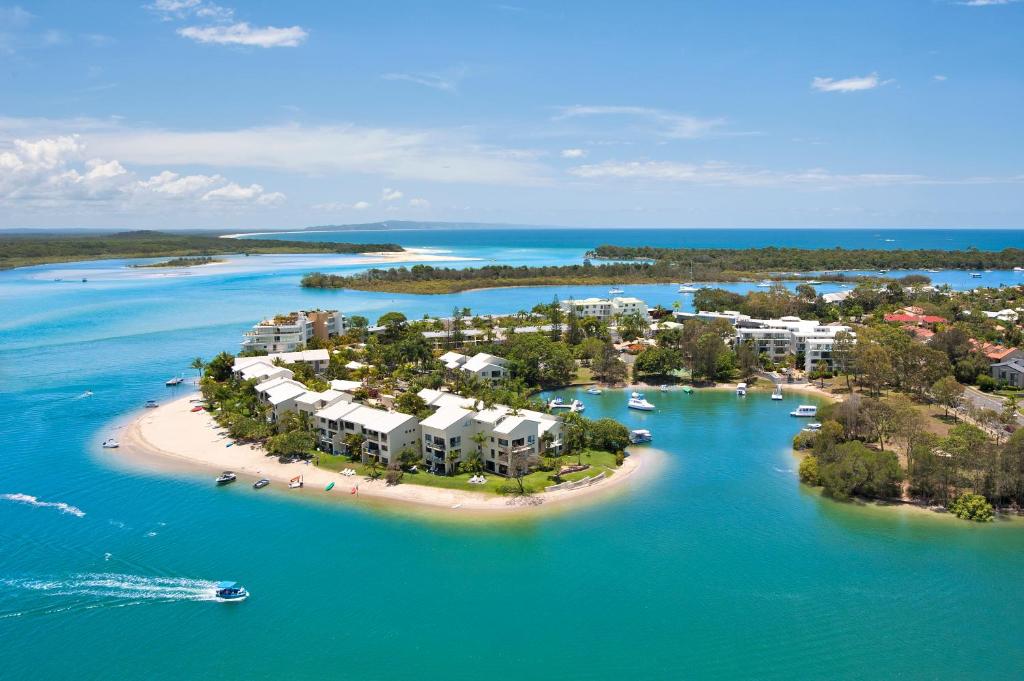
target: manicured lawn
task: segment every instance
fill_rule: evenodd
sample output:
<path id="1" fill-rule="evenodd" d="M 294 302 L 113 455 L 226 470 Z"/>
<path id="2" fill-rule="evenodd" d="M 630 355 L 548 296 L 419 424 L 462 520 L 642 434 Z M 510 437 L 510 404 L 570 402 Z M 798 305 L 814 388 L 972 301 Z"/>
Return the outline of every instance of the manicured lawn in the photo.
<path id="1" fill-rule="evenodd" d="M 420 470 L 416 472 L 405 471 L 400 484 L 414 484 L 441 488 L 488 492 L 497 494 L 501 488 L 518 488 L 515 480 L 484 472 L 487 482 L 482 485 L 468 483 L 474 473 L 462 473 L 452 476 L 436 475 Z M 574 455 L 563 457 L 563 464 L 568 465 L 575 464 L 578 459 L 584 464 L 590 464 L 589 469 L 564 476 L 563 480 L 577 480 L 603 472 L 608 476 L 613 475 L 616 468 L 614 453 L 586 450 L 578 457 Z M 353 468 L 359 477 L 367 477 L 369 469 L 363 464 L 350 461 L 347 456 L 333 456 L 320 453 L 318 467 L 334 471 L 340 471 L 346 468 Z M 526 489 L 531 493 L 542 492 L 546 486 L 554 484 L 554 471 L 535 471 L 524 477 L 523 482 Z M 382 477 L 385 472 L 381 469 Z"/>

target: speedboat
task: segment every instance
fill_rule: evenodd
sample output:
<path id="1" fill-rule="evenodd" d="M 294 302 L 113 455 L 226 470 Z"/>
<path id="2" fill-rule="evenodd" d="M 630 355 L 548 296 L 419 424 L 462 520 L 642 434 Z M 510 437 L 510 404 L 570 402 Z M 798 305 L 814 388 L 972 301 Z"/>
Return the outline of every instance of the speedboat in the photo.
<path id="1" fill-rule="evenodd" d="M 1024 272 L 1024 267 L 1016 266 L 1014 268 L 1013 266 L 1013 271 L 1018 272 Z"/>
<path id="2" fill-rule="evenodd" d="M 938 269 L 928 269 L 927 272 L 932 273 L 939 273 L 942 271 Z"/>
<path id="3" fill-rule="evenodd" d="M 645 399 L 643 393 L 633 392 L 627 403 L 627 407 L 632 409 L 646 411 L 652 411 L 656 408 L 654 405 Z"/>
<path id="4" fill-rule="evenodd" d="M 632 444 L 637 444 L 651 442 L 652 440 L 652 435 L 650 431 L 646 429 L 636 429 L 629 432 L 629 439 Z"/>
<path id="5" fill-rule="evenodd" d="M 821 430 L 822 424 L 818 422 L 813 422 L 808 424 L 801 430 L 808 432 L 816 432 Z"/>
<path id="6" fill-rule="evenodd" d="M 969 275 L 973 278 L 981 278 L 981 273 L 977 273 L 973 272 Z"/>
<path id="7" fill-rule="evenodd" d="M 572 405 L 573 404 L 565 402 L 561 397 L 557 397 L 548 402 L 548 406 L 549 410 L 564 409 L 571 409 Z"/>
<path id="8" fill-rule="evenodd" d="M 609 289 L 608 293 L 614 295 L 618 294 L 622 294 L 626 291 L 618 287 L 614 287 L 610 289 Z"/>
<path id="9" fill-rule="evenodd" d="M 177 386 L 183 382 L 183 377 L 177 376 L 172 378 L 165 381 L 165 386 L 170 387 Z"/>
<path id="10" fill-rule="evenodd" d="M 239 602 L 245 600 L 249 595 L 246 589 L 241 585 L 233 581 L 221 581 L 216 584 L 215 589 L 215 595 L 218 600 L 224 602 Z"/>
<path id="11" fill-rule="evenodd" d="M 744 381 L 736 385 L 737 386 L 735 391 L 738 396 L 746 396 L 747 392 L 747 385 Z"/>
<path id="12" fill-rule="evenodd" d="M 783 398 L 782 390 L 781 385 L 776 385 L 776 386 L 771 396 L 771 400 L 782 400 Z"/>
<path id="13" fill-rule="evenodd" d="M 699 291 L 700 289 L 696 287 L 691 284 L 682 284 L 678 289 L 678 293 L 691 293 Z"/>
<path id="14" fill-rule="evenodd" d="M 591 387 L 586 390 L 587 393 L 593 395 L 599 395 L 603 393 L 602 389 L 595 387 Z"/>
<path id="15" fill-rule="evenodd" d="M 260 479 L 253 484 L 253 489 L 260 489 L 269 485 L 270 481 L 267 479 Z"/>
<path id="16" fill-rule="evenodd" d="M 237 480 L 237 475 L 230 471 L 224 471 L 221 475 L 217 477 L 215 481 L 218 486 L 229 484 Z"/>
<path id="17" fill-rule="evenodd" d="M 755 286 L 762 288 L 771 288 L 773 284 L 773 282 L 769 280 L 764 280 L 760 282 Z"/>
<path id="18" fill-rule="evenodd" d="M 666 384 L 662 384 L 659 389 L 662 392 L 668 392 L 670 389 L 668 385 Z"/>
<path id="19" fill-rule="evenodd" d="M 154 400 L 147 400 L 145 404 L 145 408 L 156 408 L 158 407 L 158 403 Z"/>
<path id="20" fill-rule="evenodd" d="M 102 442 L 102 447 L 111 449 L 118 448 L 119 444 L 116 439 L 110 438 Z"/>
<path id="21" fill-rule="evenodd" d="M 813 417 L 817 415 L 817 407 L 813 405 L 799 405 L 795 410 L 790 412 L 790 415 L 796 417 Z"/>
<path id="22" fill-rule="evenodd" d="M 292 478 L 289 482 L 288 487 L 290 489 L 300 488 L 303 487 L 303 479 L 301 475 Z"/>

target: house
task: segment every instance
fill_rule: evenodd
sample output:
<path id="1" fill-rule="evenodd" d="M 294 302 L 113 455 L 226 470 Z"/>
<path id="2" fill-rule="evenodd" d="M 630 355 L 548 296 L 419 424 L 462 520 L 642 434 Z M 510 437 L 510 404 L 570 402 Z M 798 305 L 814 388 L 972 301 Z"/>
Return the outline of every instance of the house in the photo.
<path id="1" fill-rule="evenodd" d="M 456 407 L 468 409 L 474 408 L 477 401 L 473 398 L 465 397 L 446 391 L 424 388 L 416 394 L 423 399 L 427 406 L 435 409 L 439 409 L 445 407 Z"/>
<path id="2" fill-rule="evenodd" d="M 364 463 L 373 455 L 381 464 L 387 465 L 405 449 L 419 450 L 420 425 L 415 416 L 373 408 L 357 404 L 339 401 L 316 412 L 314 416 L 319 448 L 331 454 L 348 453 L 347 436 L 358 435 L 363 438 L 361 456 Z"/>
<path id="3" fill-rule="evenodd" d="M 459 371 L 466 372 L 492 384 L 496 384 L 508 376 L 507 360 L 487 353 L 478 353 L 471 358 L 456 352 L 449 351 L 438 358 L 450 374 Z"/>
<path id="4" fill-rule="evenodd" d="M 327 349 L 320 349 L 290 352 L 274 353 L 262 356 L 236 357 L 232 366 L 233 373 L 240 377 L 246 368 L 253 365 L 262 364 L 273 366 L 280 364 L 292 364 L 299 362 L 310 364 L 315 373 L 321 373 L 327 369 L 330 358 Z"/>
<path id="5" fill-rule="evenodd" d="M 325 339 L 344 334 L 348 329 L 346 318 L 338 310 L 320 310 L 304 311 L 300 310 L 266 319 L 253 326 L 243 337 L 242 351 L 253 350 L 266 353 L 293 352 L 309 343 L 312 338 Z"/>
<path id="6" fill-rule="evenodd" d="M 648 306 L 644 301 L 634 297 L 616 297 L 611 299 L 597 298 L 589 298 L 577 300 L 569 299 L 560 303 L 561 309 L 567 313 L 571 310 L 575 311 L 576 315 L 581 318 L 591 317 L 603 322 L 612 321 L 618 316 L 627 316 L 638 313 L 645 322 L 648 318 Z"/>
<path id="7" fill-rule="evenodd" d="M 1012 309 L 1004 309 L 999 311 L 983 311 L 983 314 L 990 319 L 994 319 L 1005 322 L 1014 323 L 1018 321 L 1020 314 L 1016 311 Z"/>
<path id="8" fill-rule="evenodd" d="M 307 391 L 303 394 L 295 398 L 295 407 L 297 412 L 307 415 L 312 420 L 316 412 L 339 402 L 343 402 L 350 403 L 353 399 L 352 395 L 338 390 L 329 389 L 321 392 L 311 391 Z"/>
<path id="9" fill-rule="evenodd" d="M 334 379 L 330 381 L 331 390 L 352 394 L 357 390 L 363 386 L 362 382 L 358 381 L 338 379 Z"/>
<path id="10" fill-rule="evenodd" d="M 831 304 L 839 303 L 845 300 L 853 293 L 852 289 L 848 289 L 840 291 L 823 294 L 822 298 L 824 302 Z"/>
<path id="11" fill-rule="evenodd" d="M 939 316 L 919 314 L 914 314 L 904 311 L 884 315 L 884 321 L 889 322 L 903 324 L 913 324 L 931 327 L 934 329 L 935 325 L 949 322 L 946 318 Z"/>
<path id="12" fill-rule="evenodd" d="M 297 411 L 296 399 L 307 392 L 306 386 L 299 382 L 289 378 L 277 377 L 263 382 L 255 386 L 255 392 L 262 403 L 270 407 L 269 421 L 276 422 L 286 411 Z"/>
<path id="13" fill-rule="evenodd" d="M 545 447 L 560 454 L 564 448 L 561 439 L 561 420 L 555 416 L 530 410 L 514 411 L 503 405 L 481 410 L 450 405 L 441 407 L 433 414 L 421 422 L 422 457 L 425 464 L 436 472 L 451 473 L 457 464 L 466 462 L 472 453 L 479 450 L 484 470 L 499 475 L 509 475 L 513 456 L 523 456 L 528 464 L 536 463 Z"/>
<path id="14" fill-rule="evenodd" d="M 985 355 L 991 363 L 1005 362 L 1016 359 L 1024 359 L 1024 352 L 1015 347 L 1008 347 L 993 343 L 985 342 L 980 342 L 974 339 L 970 339 L 970 344 L 973 349 Z"/>
<path id="15" fill-rule="evenodd" d="M 990 366 L 991 377 L 997 381 L 1003 383 L 1019 388 L 1024 387 L 1024 359 L 1019 358 L 993 364 Z"/>
<path id="16" fill-rule="evenodd" d="M 262 357 L 256 358 L 238 358 L 232 366 L 234 376 L 242 381 L 254 380 L 261 382 L 274 378 L 282 377 L 290 379 L 294 376 L 292 371 L 284 367 L 277 366 Z M 240 360 L 250 360 L 258 360 L 249 362 Z"/>
<path id="17" fill-rule="evenodd" d="M 683 322 L 689 319 L 693 319 L 708 322 L 720 319 L 726 321 L 732 325 L 736 326 L 751 319 L 748 315 L 744 315 L 737 311 L 725 311 L 721 312 L 705 311 L 698 311 L 696 312 L 676 312 L 674 316 L 678 321 Z"/>

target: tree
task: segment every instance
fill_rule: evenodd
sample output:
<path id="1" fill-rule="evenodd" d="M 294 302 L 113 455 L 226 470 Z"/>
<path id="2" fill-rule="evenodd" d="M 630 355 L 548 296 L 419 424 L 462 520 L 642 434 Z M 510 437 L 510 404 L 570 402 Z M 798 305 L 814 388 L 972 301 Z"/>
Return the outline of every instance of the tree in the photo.
<path id="1" fill-rule="evenodd" d="M 529 462 L 527 450 L 520 448 L 513 448 L 509 454 L 508 475 L 515 480 L 518 486 L 519 494 L 526 494 L 526 489 L 524 483 L 524 477 L 529 473 Z"/>
<path id="2" fill-rule="evenodd" d="M 190 367 L 197 370 L 197 383 L 202 377 L 202 371 L 204 367 L 204 360 L 200 357 L 195 357 L 192 361 Z"/>
<path id="3" fill-rule="evenodd" d="M 227 380 L 231 377 L 234 360 L 234 356 L 226 352 L 221 352 L 212 359 L 205 367 L 205 375 L 217 382 L 223 382 Z"/>
<path id="4" fill-rule="evenodd" d="M 931 390 L 932 394 L 936 401 L 944 407 L 944 414 L 948 417 L 950 409 L 956 409 L 959 405 L 964 393 L 964 388 L 953 376 L 947 376 L 940 379 L 933 384 Z M 957 419 L 954 412 L 954 420 Z"/>
<path id="5" fill-rule="evenodd" d="M 365 439 L 363 435 L 356 433 L 350 433 L 345 436 L 343 440 L 346 450 L 351 459 L 355 459 L 360 458 L 362 453 L 362 446 Z"/>
<path id="6" fill-rule="evenodd" d="M 692 374 L 695 378 L 704 378 L 712 382 L 718 376 L 720 359 L 727 349 L 724 342 L 720 336 L 714 333 L 705 333 L 699 337 L 693 352 L 693 365 Z"/>
<path id="7" fill-rule="evenodd" d="M 639 353 L 634 364 L 634 371 L 639 375 L 647 375 L 666 376 L 680 368 L 682 363 L 681 358 L 675 350 L 658 347 L 648 347 Z"/>
<path id="8" fill-rule="evenodd" d="M 815 373 L 820 381 L 820 387 L 824 389 L 824 379 L 831 373 L 829 367 L 828 362 L 822 359 L 818 361 L 815 367 Z"/>
<path id="9" fill-rule="evenodd" d="M 994 513 L 992 505 L 982 495 L 973 493 L 965 493 L 956 497 L 949 508 L 949 511 L 961 519 L 979 522 L 990 522 L 994 520 Z"/>
<path id="10" fill-rule="evenodd" d="M 628 429 L 620 423 L 610 418 L 600 418 L 588 423 L 587 446 L 592 449 L 609 452 L 624 450 L 630 443 Z"/>
<path id="11" fill-rule="evenodd" d="M 587 443 L 586 422 L 583 416 L 574 412 L 570 412 L 561 415 L 563 436 L 562 434 L 564 450 L 568 453 L 577 453 L 578 457 L 581 456 L 582 452 L 586 447 Z"/>
<path id="12" fill-rule="evenodd" d="M 884 347 L 869 340 L 865 342 L 864 338 L 859 338 L 856 347 L 856 363 L 858 372 L 874 395 L 880 394 L 882 386 L 888 381 L 892 373 L 892 367 L 889 356 Z"/>
<path id="13" fill-rule="evenodd" d="M 411 391 L 406 391 L 397 396 L 395 400 L 395 409 L 400 412 L 417 416 L 418 418 L 422 419 L 429 415 L 430 410 L 425 401 L 415 393 Z"/>
<path id="14" fill-rule="evenodd" d="M 742 376 L 746 378 L 754 374 L 759 366 L 759 357 L 756 345 L 749 339 L 736 345 L 736 361 Z"/>
<path id="15" fill-rule="evenodd" d="M 855 343 L 854 335 L 847 331 L 840 331 L 835 334 L 831 354 L 833 365 L 836 373 L 845 376 L 847 384 L 847 390 L 852 390 L 850 379 L 854 357 Z"/>
<path id="16" fill-rule="evenodd" d="M 378 456 L 374 454 L 368 454 L 366 463 L 368 475 L 371 479 L 376 479 L 380 476 L 381 464 Z"/>
<path id="17" fill-rule="evenodd" d="M 819 467 L 819 463 L 817 457 L 809 454 L 802 459 L 799 465 L 798 472 L 800 481 L 805 484 L 812 486 L 820 486 Z"/>
<path id="18" fill-rule="evenodd" d="M 643 336 L 647 328 L 647 323 L 639 313 L 634 313 L 624 316 L 619 320 L 618 327 L 619 334 L 624 341 L 633 340 Z"/>
<path id="19" fill-rule="evenodd" d="M 598 355 L 594 360 L 592 364 L 592 371 L 595 378 L 606 383 L 614 384 L 624 380 L 628 373 L 628 368 L 610 343 L 604 343 Z"/>

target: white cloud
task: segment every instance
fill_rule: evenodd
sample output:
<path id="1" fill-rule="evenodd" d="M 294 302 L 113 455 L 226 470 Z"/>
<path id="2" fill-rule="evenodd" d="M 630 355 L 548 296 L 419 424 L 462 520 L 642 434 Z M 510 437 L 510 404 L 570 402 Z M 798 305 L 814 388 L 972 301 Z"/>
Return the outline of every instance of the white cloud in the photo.
<path id="1" fill-rule="evenodd" d="M 982 184 L 1015 184 L 1024 182 L 1024 176 L 1000 177 L 973 177 L 953 179 L 933 178 L 916 174 L 870 173 L 840 174 L 817 168 L 799 171 L 778 171 L 752 168 L 719 162 L 708 162 L 696 164 L 667 161 L 634 161 L 630 162 L 610 162 L 577 166 L 567 171 L 573 176 L 585 179 L 628 179 L 711 186 L 767 187 L 784 186 L 829 189 L 857 187 L 903 185 Z"/>
<path id="2" fill-rule="evenodd" d="M 388 188 L 383 188 L 381 195 L 381 200 L 385 202 L 390 202 L 400 200 L 404 194 L 400 191 L 396 189 Z"/>
<path id="3" fill-rule="evenodd" d="M 816 90 L 823 92 L 839 92 L 843 93 L 861 91 L 873 89 L 890 82 L 889 80 L 885 81 L 880 81 L 877 73 L 873 73 L 866 76 L 853 77 L 842 79 L 837 79 L 822 77 L 813 77 L 811 87 Z"/>
<path id="4" fill-rule="evenodd" d="M 571 148 L 567 149 L 563 149 L 560 153 L 561 158 L 573 159 L 585 157 L 587 152 L 583 149 L 577 148 Z"/>
<path id="5" fill-rule="evenodd" d="M 202 27 L 192 26 L 179 29 L 178 34 L 201 43 L 211 44 L 253 46 L 262 48 L 285 47 L 295 47 L 301 44 L 308 35 L 307 31 L 299 26 L 280 28 L 271 26 L 263 27 L 254 27 L 244 21 L 235 24 L 223 26 L 219 25 Z"/>
<path id="6" fill-rule="evenodd" d="M 456 92 L 460 83 L 468 73 L 468 69 L 464 65 L 443 72 L 429 73 L 418 73 L 396 72 L 383 74 L 381 77 L 386 80 L 410 82 L 434 89 L 447 92 Z"/>
<path id="7" fill-rule="evenodd" d="M 422 209 L 429 208 L 431 204 L 428 200 L 421 198 L 412 198 L 409 202 L 409 206 L 413 208 L 420 208 Z"/>
<path id="8" fill-rule="evenodd" d="M 371 203 L 364 201 L 358 201 L 352 205 L 352 208 L 356 210 L 365 210 L 371 207 Z"/>
<path id="9" fill-rule="evenodd" d="M 252 205 L 277 205 L 285 199 L 284 195 L 277 192 L 267 192 L 258 184 L 243 187 L 219 175 L 181 175 L 167 170 L 141 181 L 117 160 L 107 160 L 87 156 L 85 146 L 77 136 L 65 136 L 34 140 L 16 139 L 10 144 L 11 150 L 0 152 L 0 204 L 21 204 L 51 206 L 100 201 L 121 207 L 157 200 L 218 201 Z"/>
<path id="10" fill-rule="evenodd" d="M 967 0 L 958 4 L 960 4 L 967 6 L 975 7 L 1005 5 L 1010 4 L 1014 2 L 1018 2 L 1020 0 Z"/>
<path id="11" fill-rule="evenodd" d="M 947 76 L 939 74 L 937 74 L 933 76 L 933 80 L 940 82 L 944 82 L 944 81 L 948 80 Z"/>
<path id="12" fill-rule="evenodd" d="M 692 116 L 684 115 L 653 108 L 634 106 L 576 105 L 562 108 L 555 119 L 560 120 L 583 117 L 604 116 L 630 116 L 645 119 L 655 124 L 660 135 L 670 138 L 681 139 L 691 139 L 705 136 L 724 124 L 724 119 L 704 119 Z"/>

